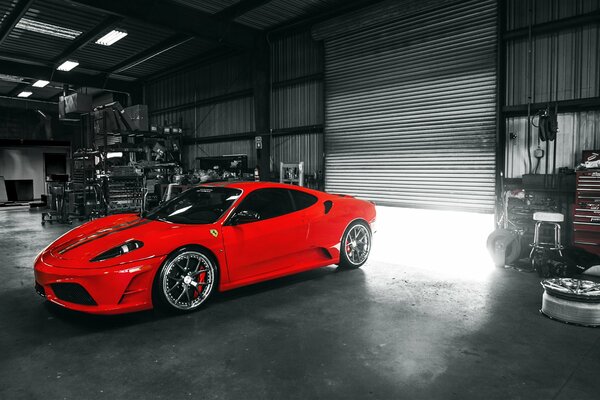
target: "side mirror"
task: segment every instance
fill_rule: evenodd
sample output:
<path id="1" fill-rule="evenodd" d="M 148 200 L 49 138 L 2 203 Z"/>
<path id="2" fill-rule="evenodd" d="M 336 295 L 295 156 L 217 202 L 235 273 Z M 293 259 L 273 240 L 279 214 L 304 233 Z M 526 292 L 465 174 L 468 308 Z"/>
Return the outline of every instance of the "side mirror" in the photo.
<path id="1" fill-rule="evenodd" d="M 234 214 L 231 218 L 229 224 L 232 225 L 238 225 L 257 221 L 261 219 L 259 213 L 249 210 L 244 210 Z"/>

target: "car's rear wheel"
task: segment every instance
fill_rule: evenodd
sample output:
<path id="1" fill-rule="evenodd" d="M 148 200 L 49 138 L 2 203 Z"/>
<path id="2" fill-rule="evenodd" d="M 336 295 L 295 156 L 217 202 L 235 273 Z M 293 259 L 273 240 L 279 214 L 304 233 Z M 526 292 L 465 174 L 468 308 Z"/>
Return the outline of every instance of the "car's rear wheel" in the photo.
<path id="1" fill-rule="evenodd" d="M 160 307 L 173 312 L 190 312 L 198 309 L 208 300 L 215 288 L 218 276 L 218 270 L 213 257 L 205 250 L 194 247 L 185 247 L 171 254 L 164 262 L 155 281 L 155 297 Z"/>
<path id="2" fill-rule="evenodd" d="M 348 226 L 342 237 L 340 253 L 340 266 L 344 268 L 357 268 L 362 266 L 367 261 L 371 248 L 371 232 L 367 224 L 362 221 L 355 221 Z"/>

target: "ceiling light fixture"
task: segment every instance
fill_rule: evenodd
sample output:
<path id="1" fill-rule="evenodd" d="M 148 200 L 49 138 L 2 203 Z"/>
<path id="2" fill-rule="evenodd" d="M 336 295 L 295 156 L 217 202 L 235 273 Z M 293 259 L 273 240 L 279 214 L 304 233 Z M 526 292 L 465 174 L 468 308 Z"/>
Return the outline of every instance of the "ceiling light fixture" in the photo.
<path id="1" fill-rule="evenodd" d="M 67 60 L 65 61 L 57 67 L 57 70 L 62 71 L 70 71 L 74 68 L 79 65 L 79 62 L 72 60 Z"/>
<path id="2" fill-rule="evenodd" d="M 17 96 L 22 98 L 26 98 L 32 95 L 32 92 L 30 91 L 24 91 L 20 92 Z"/>
<path id="3" fill-rule="evenodd" d="M 125 30 L 119 29 L 113 29 L 113 30 L 103 36 L 97 40 L 96 41 L 95 43 L 100 45 L 109 46 L 120 40 L 129 34 Z"/>
<path id="4" fill-rule="evenodd" d="M 50 36 L 68 39 L 72 40 L 82 34 L 82 31 L 75 30 L 71 29 L 26 18 L 21 18 L 15 27 L 16 28 Z"/>
<path id="5" fill-rule="evenodd" d="M 42 88 L 49 84 L 50 82 L 46 80 L 38 80 L 32 84 L 33 87 L 37 87 Z"/>

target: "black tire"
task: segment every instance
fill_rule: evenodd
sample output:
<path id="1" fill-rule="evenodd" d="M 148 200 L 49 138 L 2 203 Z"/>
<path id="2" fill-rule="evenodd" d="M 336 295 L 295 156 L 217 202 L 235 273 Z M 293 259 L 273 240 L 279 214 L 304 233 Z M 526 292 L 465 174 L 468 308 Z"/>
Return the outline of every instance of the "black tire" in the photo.
<path id="1" fill-rule="evenodd" d="M 175 251 L 166 258 L 156 275 L 153 287 L 153 302 L 158 308 L 172 313 L 185 313 L 195 311 L 203 306 L 217 288 L 219 275 L 216 260 L 208 251 L 198 246 L 186 246 Z"/>
<path id="2" fill-rule="evenodd" d="M 516 233 L 503 229 L 497 229 L 489 235 L 487 241 L 487 248 L 496 266 L 500 267 L 504 267 L 504 265 L 510 264 L 518 260 L 522 249 L 519 237 Z M 500 253 L 504 251 L 504 255 Z M 503 257 L 505 261 L 501 261 Z"/>
<path id="3" fill-rule="evenodd" d="M 350 269 L 362 267 L 367 260 L 371 250 L 372 236 L 371 231 L 367 223 L 363 221 L 354 221 L 344 231 L 340 245 L 340 267 Z"/>

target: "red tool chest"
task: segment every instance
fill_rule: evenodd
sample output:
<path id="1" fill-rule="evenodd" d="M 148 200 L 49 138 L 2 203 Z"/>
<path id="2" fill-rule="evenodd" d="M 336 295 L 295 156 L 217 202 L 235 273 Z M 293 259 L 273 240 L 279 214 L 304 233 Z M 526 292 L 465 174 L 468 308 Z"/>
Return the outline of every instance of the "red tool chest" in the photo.
<path id="1" fill-rule="evenodd" d="M 576 195 L 573 219 L 573 239 L 574 245 L 596 254 L 600 255 L 600 169 L 589 169 L 591 170 L 577 171 L 576 190 Z"/>

